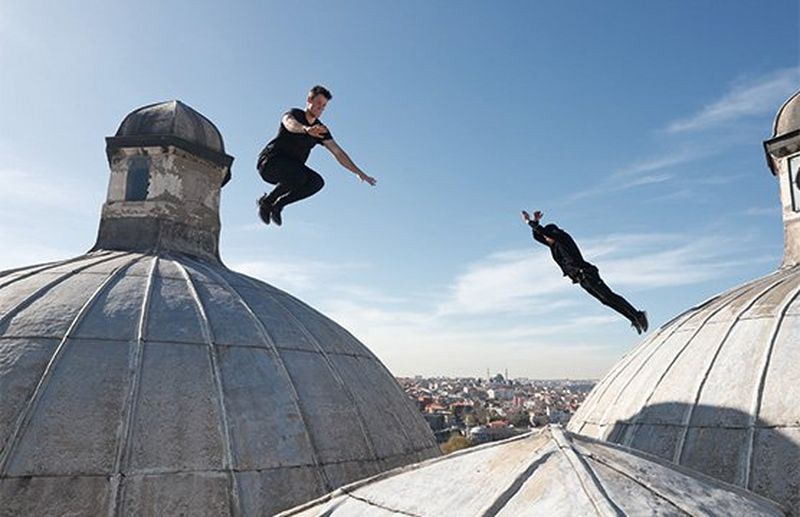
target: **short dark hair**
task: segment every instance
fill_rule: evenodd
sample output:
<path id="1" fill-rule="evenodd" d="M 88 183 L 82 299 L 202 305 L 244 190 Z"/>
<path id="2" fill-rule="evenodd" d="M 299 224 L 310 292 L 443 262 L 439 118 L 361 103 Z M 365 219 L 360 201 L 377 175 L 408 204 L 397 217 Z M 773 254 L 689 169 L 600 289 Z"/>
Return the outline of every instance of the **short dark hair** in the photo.
<path id="1" fill-rule="evenodd" d="M 315 85 L 310 89 L 309 94 L 312 98 L 318 95 L 323 95 L 327 100 L 331 100 L 332 96 L 331 92 L 326 88 L 320 85 Z"/>

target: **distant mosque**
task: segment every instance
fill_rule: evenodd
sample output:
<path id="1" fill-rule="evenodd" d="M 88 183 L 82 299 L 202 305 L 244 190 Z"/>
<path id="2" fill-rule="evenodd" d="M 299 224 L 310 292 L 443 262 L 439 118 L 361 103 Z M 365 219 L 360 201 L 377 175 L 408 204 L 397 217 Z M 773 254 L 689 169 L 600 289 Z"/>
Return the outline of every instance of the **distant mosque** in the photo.
<path id="1" fill-rule="evenodd" d="M 382 363 L 345 329 L 291 295 L 224 267 L 218 250 L 220 190 L 231 174 L 220 131 L 207 119 L 178 100 L 147 106 L 128 115 L 107 145 L 111 175 L 95 247 L 85 256 L 0 272 L 0 515 L 262 516 L 271 514 L 312 516 L 399 515 L 436 516 L 800 515 L 800 301 L 800 92 L 778 111 L 772 138 L 764 143 L 768 164 L 780 185 L 786 244 L 783 264 L 777 272 L 730 290 L 680 314 L 624 356 L 598 384 L 565 429 L 553 426 L 441 457 L 430 429 Z"/>

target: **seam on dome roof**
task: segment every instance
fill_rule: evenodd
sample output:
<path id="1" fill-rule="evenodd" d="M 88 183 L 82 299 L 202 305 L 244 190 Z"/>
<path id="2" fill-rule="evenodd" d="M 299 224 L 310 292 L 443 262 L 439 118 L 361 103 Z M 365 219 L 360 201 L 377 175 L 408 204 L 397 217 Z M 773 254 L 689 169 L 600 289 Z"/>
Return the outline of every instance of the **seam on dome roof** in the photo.
<path id="1" fill-rule="evenodd" d="M 90 295 L 82 305 L 70 324 L 61 340 L 53 352 L 26 404 L 19 413 L 0 457 L 0 476 L 5 475 L 16 450 L 32 419 L 44 392 L 48 388 L 50 379 L 58 361 L 64 356 L 63 351 L 66 347 L 71 334 L 80 323 L 85 315 L 99 297 L 123 271 L 140 259 L 135 257 L 127 262 L 119 266 L 109 273 L 107 277 Z M 78 273 L 74 271 L 63 276 L 60 281 Z M 89 267 L 97 263 L 84 266 Z M 28 298 L 29 301 L 33 296 Z"/>
<path id="2" fill-rule="evenodd" d="M 9 309 L 0 318 L 0 328 L 2 328 L 10 319 L 42 297 L 52 288 L 69 278 L 91 267 L 126 255 L 126 252 L 115 256 L 105 257 L 67 272 L 61 273 L 52 280 L 43 285 L 27 296 L 13 307 Z"/>
<path id="3" fill-rule="evenodd" d="M 697 327 L 693 333 L 680 349 L 672 358 L 665 368 L 648 394 L 645 400 L 641 406 L 643 408 L 648 407 L 649 403 L 656 391 L 678 360 L 700 332 L 708 321 L 725 308 L 733 301 L 748 294 L 750 290 L 743 290 L 734 296 L 731 292 L 732 299 L 724 303 L 720 303 L 718 307 L 709 312 L 708 316 Z M 643 411 L 639 411 L 634 417 L 621 442 L 626 446 L 630 446 L 635 438 L 636 430 L 635 426 L 639 421 L 642 415 Z M 738 315 L 728 332 L 729 332 L 742 315 L 746 313 L 750 306 L 749 306 Z M 685 321 L 675 325 L 673 333 L 677 331 Z M 768 290 L 773 286 L 782 282 L 779 280 L 766 289 Z M 746 284 L 755 290 L 756 284 Z M 768 283 L 766 279 L 771 277 L 765 277 L 764 283 Z M 724 299 L 720 296 L 720 300 Z"/>
<path id="4" fill-rule="evenodd" d="M 758 423 L 751 425 L 689 425 L 689 429 L 716 429 L 737 430 L 758 429 L 800 429 L 800 422 L 793 424 L 763 424 L 759 425 Z M 683 424 L 668 422 L 638 422 L 637 425 L 656 427 L 684 428 Z M 619 443 L 608 441 L 603 442 L 633 449 L 638 450 L 631 446 L 624 443 Z M 633 425 L 631 420 L 620 420 L 617 424 L 628 426 Z M 587 421 L 589 424 L 599 426 L 608 424 L 601 424 L 596 421 Z M 581 437 L 592 438 L 586 435 L 580 435 Z"/>
<path id="5" fill-rule="evenodd" d="M 43 340 L 57 340 L 61 338 L 46 335 L 14 334 L 5 334 L 0 337 L 0 342 L 5 341 L 30 339 Z M 72 338 L 73 341 L 85 341 L 100 340 L 109 342 L 124 343 L 128 343 L 132 341 L 131 339 L 97 336 L 88 334 Z M 190 346 L 208 346 L 204 342 L 160 339 L 158 340 L 147 340 L 148 343 L 177 345 Z M 256 346 L 222 342 L 214 342 L 215 346 L 223 348 L 236 348 L 256 350 L 270 350 L 269 345 L 261 346 Z M 347 352 L 329 351 L 329 355 L 333 356 L 358 358 L 371 361 L 376 364 L 380 362 L 373 356 Z M 293 352 L 319 355 L 319 351 L 281 345 L 279 349 Z"/>
<path id="6" fill-rule="evenodd" d="M 164 468 L 133 469 L 119 474 L 120 479 L 164 476 L 188 474 L 225 474 L 230 472 L 237 474 L 267 473 L 285 470 L 316 469 L 322 467 L 352 464 L 371 464 L 375 462 L 370 459 L 349 459 L 326 462 L 316 465 L 309 463 L 295 464 L 272 467 L 237 469 L 239 468 L 224 469 L 216 468 L 188 468 L 184 469 Z M 62 478 L 87 477 L 98 477 L 109 478 L 109 472 L 84 472 L 76 474 L 72 472 L 64 473 L 38 473 L 33 475 L 29 474 L 5 475 L 0 479 Z M 406 452 L 380 458 L 384 460 L 390 460 L 407 456 Z M 405 467 L 397 467 L 383 473 L 389 473 Z"/>
<path id="7" fill-rule="evenodd" d="M 779 311 L 779 315 L 775 319 L 769 344 L 766 348 L 763 360 L 761 364 L 760 376 L 753 395 L 750 413 L 749 424 L 750 424 L 747 435 L 747 450 L 744 463 L 742 467 L 743 471 L 739 473 L 742 482 L 742 486 L 749 488 L 752 474 L 755 433 L 754 427 L 758 420 L 762 404 L 763 392 L 765 387 L 768 370 L 771 364 L 772 353 L 785 316 L 789 308 L 800 294 L 800 285 L 795 288 L 791 294 L 786 296 Z"/>
<path id="8" fill-rule="evenodd" d="M 220 415 L 220 421 L 224 450 L 224 459 L 223 466 L 228 469 L 233 469 L 233 457 L 230 432 L 230 427 L 227 415 L 224 393 L 216 348 L 214 344 L 213 333 L 205 309 L 197 291 L 186 269 L 179 261 L 171 259 L 172 263 L 179 269 L 185 280 L 200 317 L 203 336 L 206 340 L 211 367 L 212 379 L 216 392 Z M 229 505 L 232 515 L 239 515 L 242 509 L 239 497 L 239 487 L 235 476 L 231 473 L 228 480 L 229 484 Z"/>
<path id="9" fill-rule="evenodd" d="M 655 344 L 662 335 L 664 327 L 661 327 L 657 333 L 646 340 L 629 352 L 627 361 L 624 356 L 611 371 L 607 374 L 596 389 L 602 387 L 602 391 L 598 391 L 597 396 L 586 402 L 591 403 L 585 411 L 587 416 L 592 414 L 596 409 L 608 389 L 622 372 L 647 348 L 652 345 L 653 349 L 652 355 L 659 346 Z M 579 434 L 585 425 L 584 422 L 577 431 Z M 663 340 L 666 341 L 672 334 L 672 333 Z"/>
<path id="10" fill-rule="evenodd" d="M 385 365 L 371 353 L 367 347 L 340 325 L 335 322 L 331 321 L 330 328 L 337 336 L 347 338 L 344 340 L 349 340 L 358 345 L 370 355 L 358 354 L 339 353 L 331 351 L 325 352 L 332 356 L 342 356 L 363 357 L 378 365 L 379 369 L 385 373 L 391 381 L 392 390 L 400 397 L 403 409 L 412 421 L 417 421 L 417 412 L 410 404 L 406 403 L 407 396 L 398 383 L 394 381 L 394 377 Z M 400 430 L 404 437 L 408 446 L 417 457 L 418 461 L 423 459 L 422 450 L 414 450 L 414 441 L 411 437 L 407 428 L 394 412 L 389 412 L 388 416 L 395 422 L 395 427 Z M 318 317 L 325 320 L 330 320 L 326 316 L 307 304 L 301 300 L 291 297 L 296 303 Z M 435 438 L 430 441 L 431 445 L 436 445 Z"/>
<path id="11" fill-rule="evenodd" d="M 86 254 L 67 259 L 54 261 L 8 269 L 6 270 L 0 271 L 0 278 L 4 278 L 19 272 L 27 271 L 22 278 L 27 277 L 50 268 L 56 267 L 87 258 Z M 14 282 L 21 277 L 15 277 L 9 284 Z M 109 251 L 104 251 L 103 254 L 112 253 Z M 1 284 L 0 288 L 4 287 L 8 284 Z"/>
<path id="12" fill-rule="evenodd" d="M 749 310 L 759 299 L 768 294 L 770 290 L 788 280 L 789 276 L 785 278 L 780 278 L 763 289 L 755 296 L 746 305 L 737 315 L 730 324 L 708 364 L 697 390 L 692 404 L 689 404 L 683 420 L 684 427 L 683 431 L 680 435 L 674 452 L 673 461 L 680 464 L 683 455 L 686 439 L 693 414 L 701 396 L 706 382 L 720 352 L 724 346 L 733 329 L 738 322 L 741 316 Z M 798 276 L 800 273 L 796 273 L 791 276 Z"/>
<path id="13" fill-rule="evenodd" d="M 482 512 L 481 517 L 494 517 L 503 510 L 514 497 L 521 490 L 524 485 L 547 460 L 553 455 L 557 453 L 556 449 L 555 450 L 544 451 L 533 458 L 526 469 L 516 477 L 502 493 L 494 499 L 492 503 L 486 510 Z"/>
<path id="14" fill-rule="evenodd" d="M 276 296 L 268 292 L 266 294 L 281 308 L 306 336 L 317 349 L 322 357 L 325 364 L 333 377 L 351 403 L 355 411 L 358 423 L 361 430 L 370 455 L 377 460 L 379 456 L 376 450 L 375 445 L 370 434 L 364 417 L 356 399 L 349 387 L 344 381 L 340 373 L 331 360 L 328 354 L 322 347 L 319 341 L 308 329 L 305 324 L 290 311 Z"/>
<path id="15" fill-rule="evenodd" d="M 653 487 L 642 482 L 634 476 L 610 463 L 606 461 L 602 458 L 590 452 L 588 452 L 583 455 L 615 472 L 623 477 L 632 481 L 654 495 L 658 498 L 663 500 L 668 504 L 684 514 L 689 516 L 693 515 L 690 511 L 683 509 L 678 503 L 667 496 L 661 493 Z"/>
<path id="16" fill-rule="evenodd" d="M 394 380 L 394 376 L 389 370 L 366 346 L 344 327 L 335 322 L 332 322 L 334 331 L 338 334 L 344 333 L 344 336 L 361 346 L 366 352 L 366 354 L 352 354 L 340 352 L 327 352 L 331 355 L 362 357 L 369 359 L 375 364 L 391 379 Z M 408 396 L 397 382 L 390 382 L 392 388 L 403 402 L 403 408 L 410 421 L 417 421 L 430 445 L 438 448 L 434 435 L 426 433 L 429 428 L 425 422 L 418 419 L 418 411 L 408 401 Z M 405 436 L 412 448 L 414 443 L 406 428 L 393 412 L 390 417 L 394 418 L 402 432 Z M 321 313 L 301 300 L 292 297 L 297 303 L 323 318 L 328 319 L 325 315 Z M 417 461 L 422 461 L 426 459 L 424 455 L 425 450 L 421 449 L 416 452 Z"/>
<path id="17" fill-rule="evenodd" d="M 111 493 L 109 499 L 109 515 L 120 516 L 122 509 L 119 501 L 121 486 L 121 480 L 124 476 L 123 471 L 127 469 L 127 465 L 130 461 L 132 446 L 132 430 L 140 391 L 139 386 L 141 379 L 143 356 L 144 334 L 157 265 L 159 257 L 155 256 L 152 258 L 141 306 L 136 341 L 132 344 L 127 395 L 123 404 L 124 415 L 117 430 L 117 444 L 112 472 L 110 477 L 111 487 Z"/>
<path id="18" fill-rule="evenodd" d="M 715 313 L 731 301 L 744 294 L 753 287 L 752 283 L 747 283 L 731 289 L 720 295 L 713 297 L 707 302 L 702 304 L 695 310 L 690 310 L 683 313 L 684 318 L 668 327 L 665 324 L 664 328 L 671 328 L 673 333 L 677 332 L 685 322 L 697 314 L 698 311 L 706 308 L 712 303 L 717 303 L 718 307 L 712 312 Z M 600 418 L 601 423 L 595 424 L 601 427 L 607 427 L 608 423 L 606 417 L 608 413 L 616 404 L 620 397 L 624 393 L 624 389 L 618 391 L 616 396 L 612 402 L 601 401 L 600 395 L 592 407 L 593 412 L 599 407 L 606 407 Z M 650 344 L 654 344 L 654 341 L 645 341 L 639 349 L 643 350 Z M 625 364 L 626 368 L 634 363 L 635 357 L 631 357 L 629 361 Z M 765 282 L 769 278 L 777 275 L 777 272 L 760 279 Z M 602 395 L 604 396 L 607 390 L 614 383 L 609 383 Z M 592 414 L 587 414 L 585 420 L 591 421 Z M 614 381 L 623 370 L 621 369 L 615 376 Z M 585 423 L 580 428 L 581 431 L 584 427 Z M 654 345 L 656 349 L 660 344 Z M 645 362 L 640 365 L 640 369 Z"/>
<path id="19" fill-rule="evenodd" d="M 384 505 L 375 502 L 365 498 L 357 496 L 354 494 L 343 490 L 343 498 L 350 498 L 364 503 L 370 506 L 378 508 L 397 514 L 412 517 L 424 517 L 424 516 Z M 335 511 L 335 507 L 339 507 L 338 503 L 336 506 L 328 511 Z M 330 515 L 327 511 L 322 515 Z"/>
<path id="20" fill-rule="evenodd" d="M 617 451 L 639 458 L 693 478 L 698 478 L 705 483 L 726 491 L 732 492 L 750 499 L 754 499 L 759 501 L 764 504 L 782 508 L 780 504 L 764 496 L 735 485 L 689 467 L 675 463 L 667 459 L 645 451 L 606 441 L 582 435 L 573 435 L 573 443 L 577 441 L 579 446 L 586 444 L 591 444 Z M 593 455 L 594 459 L 598 455 Z"/>
<path id="21" fill-rule="evenodd" d="M 0 285 L 0 289 L 1 289 L 18 281 L 47 271 L 67 264 L 94 257 L 89 257 L 89 255 L 80 255 L 82 256 L 75 257 L 61 261 L 52 262 L 41 265 L 41 267 L 36 266 L 30 271 L 19 276 L 15 277 Z M 116 254 L 118 257 L 126 253 L 113 252 L 109 251 L 104 251 L 103 254 L 97 256 L 104 257 L 109 254 Z M 21 268 L 15 271 L 23 270 L 27 268 Z"/>
<path id="22" fill-rule="evenodd" d="M 322 486 L 323 490 L 330 491 L 333 487 L 324 470 L 320 468 L 321 463 L 319 459 L 315 441 L 309 430 L 308 417 L 301 401 L 293 378 L 287 367 L 283 358 L 273 339 L 260 319 L 241 294 L 218 272 L 201 262 L 188 257 L 181 257 L 182 260 L 192 263 L 197 267 L 205 270 L 207 274 L 217 279 L 221 286 L 234 296 L 252 319 L 257 329 L 268 346 L 267 350 L 273 354 L 276 366 L 284 376 L 290 391 L 291 398 L 301 422 L 301 426 L 309 446 L 309 450 L 314 466 L 314 471 L 318 481 Z"/>
<path id="23" fill-rule="evenodd" d="M 584 492 L 597 511 L 598 515 L 624 517 L 624 513 L 605 490 L 593 470 L 588 464 L 577 452 L 573 446 L 569 437 L 560 428 L 552 427 L 551 436 L 558 446 L 559 451 L 564 455 L 576 476 Z"/>

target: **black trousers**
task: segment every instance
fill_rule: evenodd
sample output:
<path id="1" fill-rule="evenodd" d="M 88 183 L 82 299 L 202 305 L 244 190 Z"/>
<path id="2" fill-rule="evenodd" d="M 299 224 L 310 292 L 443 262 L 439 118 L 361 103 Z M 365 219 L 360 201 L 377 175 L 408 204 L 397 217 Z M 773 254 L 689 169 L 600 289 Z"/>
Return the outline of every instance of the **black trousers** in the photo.
<path id="1" fill-rule="evenodd" d="M 276 186 L 267 196 L 267 202 L 280 209 L 289 204 L 311 196 L 323 188 L 324 180 L 319 174 L 301 162 L 280 156 L 274 156 L 263 161 L 259 170 L 261 176 L 264 181 Z"/>
<path id="2" fill-rule="evenodd" d="M 595 269 L 595 271 L 582 271 L 578 279 L 582 288 L 605 305 L 613 309 L 625 317 L 633 323 L 636 323 L 637 310 L 623 297 L 613 292 L 603 281 Z"/>

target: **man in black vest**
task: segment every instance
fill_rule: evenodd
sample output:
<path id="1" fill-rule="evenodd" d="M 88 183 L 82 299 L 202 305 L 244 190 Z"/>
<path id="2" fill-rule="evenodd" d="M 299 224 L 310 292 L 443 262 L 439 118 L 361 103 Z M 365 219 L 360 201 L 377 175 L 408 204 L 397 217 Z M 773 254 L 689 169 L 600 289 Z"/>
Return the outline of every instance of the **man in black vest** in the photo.
<path id="1" fill-rule="evenodd" d="M 532 228 L 533 238 L 537 241 L 549 247 L 553 258 L 562 270 L 564 276 L 568 276 L 574 283 L 579 283 L 590 294 L 628 319 L 639 334 L 648 330 L 648 323 L 645 311 L 637 311 L 633 306 L 622 297 L 612 291 L 601 279 L 597 267 L 585 261 L 582 256 L 578 247 L 569 234 L 553 223 L 542 227 L 539 223 L 543 212 L 535 211 L 532 218 L 526 211 L 522 211 L 522 219 Z"/>
<path id="2" fill-rule="evenodd" d="M 325 146 L 334 156 L 341 165 L 372 186 L 376 185 L 376 180 L 359 169 L 343 149 L 337 145 L 328 129 L 321 121 L 320 117 L 332 95 L 326 88 L 317 85 L 310 90 L 307 97 L 306 109 L 294 108 L 284 114 L 277 135 L 267 144 L 258 157 L 257 168 L 263 180 L 275 186 L 273 190 L 258 200 L 259 216 L 266 225 L 272 222 L 279 226 L 282 224 L 282 209 L 289 204 L 311 196 L 320 190 L 324 185 L 324 180 L 319 174 L 305 165 L 312 148 L 318 144 Z"/>

